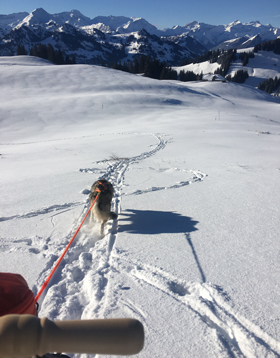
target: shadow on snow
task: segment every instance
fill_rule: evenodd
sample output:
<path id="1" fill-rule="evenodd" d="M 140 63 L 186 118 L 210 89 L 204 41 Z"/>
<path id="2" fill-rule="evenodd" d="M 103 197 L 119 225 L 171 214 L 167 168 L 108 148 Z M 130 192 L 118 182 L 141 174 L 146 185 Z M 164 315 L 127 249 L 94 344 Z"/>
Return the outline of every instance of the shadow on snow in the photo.
<path id="1" fill-rule="evenodd" d="M 136 210 L 127 210 L 119 216 L 119 221 L 121 224 L 118 229 L 118 232 L 125 232 L 135 234 L 151 235 L 169 233 L 184 233 L 191 250 L 196 263 L 203 283 L 207 281 L 201 265 L 194 246 L 190 236 L 190 233 L 197 230 L 196 226 L 199 222 L 194 220 L 191 218 L 174 212 L 162 211 Z"/>
<path id="2" fill-rule="evenodd" d="M 119 221 L 121 224 L 118 229 L 119 232 L 126 232 L 134 234 L 152 235 L 156 234 L 171 233 L 189 233 L 198 230 L 195 226 L 199 223 L 191 218 L 174 212 L 166 211 L 137 210 L 127 210 L 119 216 Z M 122 223 L 122 221 L 131 221 L 128 223 Z"/>

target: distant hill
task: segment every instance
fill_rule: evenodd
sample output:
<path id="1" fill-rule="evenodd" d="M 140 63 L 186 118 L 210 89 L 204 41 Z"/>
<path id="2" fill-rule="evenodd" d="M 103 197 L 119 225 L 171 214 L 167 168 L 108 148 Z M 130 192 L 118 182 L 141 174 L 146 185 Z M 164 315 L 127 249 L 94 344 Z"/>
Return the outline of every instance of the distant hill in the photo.
<path id="1" fill-rule="evenodd" d="M 280 43 L 280 39 L 277 40 L 266 42 L 253 48 L 245 49 L 240 49 L 236 51 L 236 55 L 232 57 L 230 63 L 227 64 L 227 68 L 224 75 L 227 79 L 232 79 L 238 72 L 242 71 L 247 72 L 248 76 L 244 81 L 245 84 L 256 88 L 258 87 L 262 89 L 261 83 L 269 79 L 275 79 L 275 77 L 280 78 L 280 53 L 278 53 L 278 48 Z M 174 67 L 178 74 L 182 71 L 189 72 L 193 72 L 198 75 L 202 74 L 205 80 L 213 79 L 214 73 L 220 73 L 223 66 L 222 56 L 226 56 L 227 52 L 221 53 L 217 56 L 217 52 L 213 51 L 208 54 L 213 56 L 206 61 L 199 61 L 199 57 L 195 63 L 192 63 L 184 66 Z M 206 57 L 206 54 L 202 56 L 202 58 Z"/>

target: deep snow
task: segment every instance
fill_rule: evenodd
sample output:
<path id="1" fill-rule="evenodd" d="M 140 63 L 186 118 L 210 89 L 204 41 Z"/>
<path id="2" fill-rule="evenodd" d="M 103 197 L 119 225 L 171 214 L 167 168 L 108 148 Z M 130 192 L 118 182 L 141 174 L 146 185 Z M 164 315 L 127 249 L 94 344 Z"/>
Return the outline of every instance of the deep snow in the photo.
<path id="1" fill-rule="evenodd" d="M 30 57 L 0 58 L 1 102 L 0 106 L 1 180 L 1 213 L 0 270 L 22 274 L 36 294 L 88 210 L 88 191 L 96 179 L 103 177 L 111 181 L 116 189 L 113 208 L 119 215 L 118 221 L 107 223 L 104 238 L 99 236 L 99 226 L 87 220 L 41 299 L 39 316 L 60 319 L 131 317 L 139 319 L 144 325 L 146 338 L 145 347 L 138 357 L 280 357 L 280 307 L 279 290 L 280 264 L 279 221 L 280 130 L 279 101 L 251 87 L 231 83 L 158 81 L 100 67 L 83 65 L 57 66 Z"/>

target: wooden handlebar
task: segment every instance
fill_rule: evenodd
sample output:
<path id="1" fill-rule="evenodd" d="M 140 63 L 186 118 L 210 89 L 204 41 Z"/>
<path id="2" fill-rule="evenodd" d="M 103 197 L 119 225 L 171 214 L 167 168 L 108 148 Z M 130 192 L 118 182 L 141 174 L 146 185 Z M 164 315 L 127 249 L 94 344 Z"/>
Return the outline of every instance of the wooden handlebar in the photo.
<path id="1" fill-rule="evenodd" d="M 122 355 L 131 355 L 139 353 L 142 349 L 144 344 L 144 332 L 142 324 L 138 320 L 132 319 L 107 319 L 85 320 L 61 321 L 51 321 L 46 318 L 40 319 L 31 315 L 7 315 L 0 318 L 0 358 L 23 358 L 30 357 L 35 355 L 42 356 L 47 353 L 52 352 L 80 353 L 97 354 Z"/>

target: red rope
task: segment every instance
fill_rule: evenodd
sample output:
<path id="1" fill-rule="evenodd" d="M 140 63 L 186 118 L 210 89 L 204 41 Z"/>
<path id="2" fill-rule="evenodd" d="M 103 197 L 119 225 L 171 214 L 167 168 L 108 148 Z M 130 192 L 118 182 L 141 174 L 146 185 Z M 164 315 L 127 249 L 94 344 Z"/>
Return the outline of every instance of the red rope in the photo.
<path id="1" fill-rule="evenodd" d="M 88 215 L 97 199 L 100 193 L 99 191 L 95 199 L 89 209 L 80 225 L 73 236 L 69 243 L 65 249 L 63 253 L 59 259 L 48 277 L 43 284 L 40 290 L 35 298 L 35 302 L 37 302 L 40 297 L 42 293 L 45 289 L 49 283 L 54 273 L 60 264 L 63 258 L 74 240 L 79 231 Z"/>

